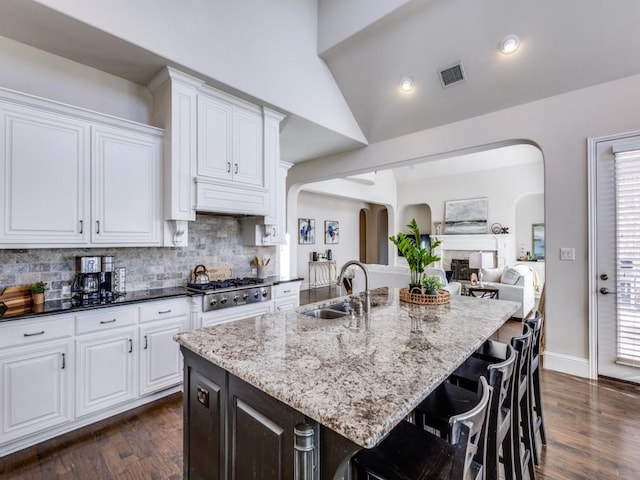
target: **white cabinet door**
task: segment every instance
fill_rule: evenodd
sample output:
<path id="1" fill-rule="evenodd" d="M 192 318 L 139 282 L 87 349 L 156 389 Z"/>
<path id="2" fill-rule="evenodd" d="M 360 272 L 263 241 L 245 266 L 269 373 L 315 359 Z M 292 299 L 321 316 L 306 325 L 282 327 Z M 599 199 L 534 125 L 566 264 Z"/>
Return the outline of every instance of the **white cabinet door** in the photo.
<path id="1" fill-rule="evenodd" d="M 2 443 L 64 423 L 73 419 L 73 344 L 71 338 L 63 341 L 32 345 L 6 351 L 0 355 L 0 384 L 2 388 L 1 406 L 2 418 L 0 441 Z"/>
<path id="2" fill-rule="evenodd" d="M 262 136 L 262 116 L 259 108 L 247 108 L 223 96 L 209 95 L 203 93 L 198 95 L 198 156 L 197 169 L 198 175 L 212 179 L 255 187 L 264 187 L 264 170 Z"/>
<path id="3" fill-rule="evenodd" d="M 198 154 L 197 169 L 198 175 L 231 181 L 233 176 L 232 141 L 233 110 L 230 104 L 212 96 L 199 95 L 197 103 L 198 113 L 198 123 L 197 127 L 198 137 Z"/>
<path id="4" fill-rule="evenodd" d="M 129 328 L 100 332 L 96 334 L 79 336 L 76 341 L 77 363 L 76 416 L 82 416 L 136 398 L 137 394 L 137 347 L 138 343 L 137 326 Z"/>
<path id="5" fill-rule="evenodd" d="M 233 181 L 252 186 L 260 187 L 264 187 L 264 169 L 262 135 L 262 118 L 259 111 L 253 111 L 234 106 L 233 115 Z"/>
<path id="6" fill-rule="evenodd" d="M 140 327 L 140 395 L 148 394 L 181 383 L 182 379 L 182 360 L 178 343 L 173 340 L 174 335 L 185 331 L 186 315 L 180 318 L 151 322 Z"/>
<path id="7" fill-rule="evenodd" d="M 0 215 L 0 244 L 22 244 L 83 245 L 87 240 L 89 206 L 89 124 L 67 116 L 49 113 L 32 108 L 0 103 L 0 131 L 2 147 L 0 151 L 0 184 L 1 188 Z"/>
<path id="8" fill-rule="evenodd" d="M 100 126 L 92 128 L 93 160 L 93 214 L 91 230 L 92 243 L 128 245 L 160 245 L 161 209 L 161 161 L 162 141 L 161 137 L 120 129 Z"/>
<path id="9" fill-rule="evenodd" d="M 277 284 L 272 287 L 272 293 L 274 300 L 274 312 L 276 313 L 295 309 L 300 306 L 299 299 L 300 287 L 301 281 L 295 281 L 293 282 L 288 282 Z"/>

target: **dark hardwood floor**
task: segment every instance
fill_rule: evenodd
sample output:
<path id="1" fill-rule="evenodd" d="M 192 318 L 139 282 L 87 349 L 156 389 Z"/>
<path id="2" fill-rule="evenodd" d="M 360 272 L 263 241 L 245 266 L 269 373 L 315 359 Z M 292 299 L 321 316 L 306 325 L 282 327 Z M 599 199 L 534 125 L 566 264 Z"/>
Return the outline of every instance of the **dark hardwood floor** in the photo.
<path id="1" fill-rule="evenodd" d="M 542 449 L 541 464 L 537 470 L 539 480 L 577 480 L 640 479 L 640 386 L 626 384 L 605 379 L 595 382 L 571 376 L 543 370 L 542 377 L 545 421 L 547 428 L 548 446 Z M 28 480 L 81 479 L 131 479 L 176 480 L 182 478 L 182 415 L 181 394 L 175 394 L 153 404 L 49 441 L 0 459 L 0 478 Z M 510 321 L 499 331 L 499 340 L 507 340 L 521 328 L 521 323 Z"/>

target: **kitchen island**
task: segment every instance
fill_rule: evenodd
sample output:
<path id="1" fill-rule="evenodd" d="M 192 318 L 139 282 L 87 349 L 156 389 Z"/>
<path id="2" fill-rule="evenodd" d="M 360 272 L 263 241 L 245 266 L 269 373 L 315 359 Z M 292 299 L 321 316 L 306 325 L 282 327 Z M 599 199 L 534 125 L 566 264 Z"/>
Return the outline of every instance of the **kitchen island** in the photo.
<path id="1" fill-rule="evenodd" d="M 202 329 L 176 336 L 185 357 L 185 478 L 250 478 L 259 472 L 255 478 L 293 478 L 295 450 L 294 426 L 302 423 L 313 428 L 315 477 L 330 479 L 355 450 L 374 447 L 434 389 L 517 310 L 518 303 L 454 296 L 449 304 L 434 306 L 415 305 L 399 301 L 399 290 L 382 288 L 372 291 L 372 312 L 363 318 L 319 319 L 303 314 L 340 299 L 308 305 L 295 311 L 262 316 Z"/>

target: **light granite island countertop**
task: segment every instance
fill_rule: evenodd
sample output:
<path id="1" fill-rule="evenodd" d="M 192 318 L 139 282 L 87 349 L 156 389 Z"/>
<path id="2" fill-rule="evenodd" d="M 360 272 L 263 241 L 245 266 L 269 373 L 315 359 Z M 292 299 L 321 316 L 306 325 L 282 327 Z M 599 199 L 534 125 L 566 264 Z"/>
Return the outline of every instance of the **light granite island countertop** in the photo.
<path id="1" fill-rule="evenodd" d="M 399 289 L 383 288 L 372 291 L 372 312 L 363 318 L 316 319 L 302 313 L 348 298 L 333 299 L 305 306 L 293 311 L 255 317 L 180 334 L 174 337 L 184 348 L 253 386 L 361 447 L 370 448 L 377 444 L 476 349 L 502 326 L 519 307 L 515 302 L 452 295 L 450 304 L 434 306 L 421 306 L 399 301 Z"/>

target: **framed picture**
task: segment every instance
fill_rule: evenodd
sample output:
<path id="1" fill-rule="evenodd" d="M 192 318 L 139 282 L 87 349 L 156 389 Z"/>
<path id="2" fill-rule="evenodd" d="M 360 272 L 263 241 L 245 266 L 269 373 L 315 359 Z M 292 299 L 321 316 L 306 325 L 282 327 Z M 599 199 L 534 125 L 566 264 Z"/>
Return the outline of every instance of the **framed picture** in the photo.
<path id="1" fill-rule="evenodd" d="M 487 230 L 488 212 L 488 197 L 471 199 L 448 201 L 445 202 L 445 224 L 444 234 L 485 234 L 489 231 Z"/>
<path id="2" fill-rule="evenodd" d="M 315 219 L 298 218 L 298 234 L 299 232 L 298 243 L 301 244 L 315 244 Z"/>
<path id="3" fill-rule="evenodd" d="M 325 244 L 339 244 L 339 222 L 337 221 L 325 220 L 324 226 L 325 228 Z"/>

